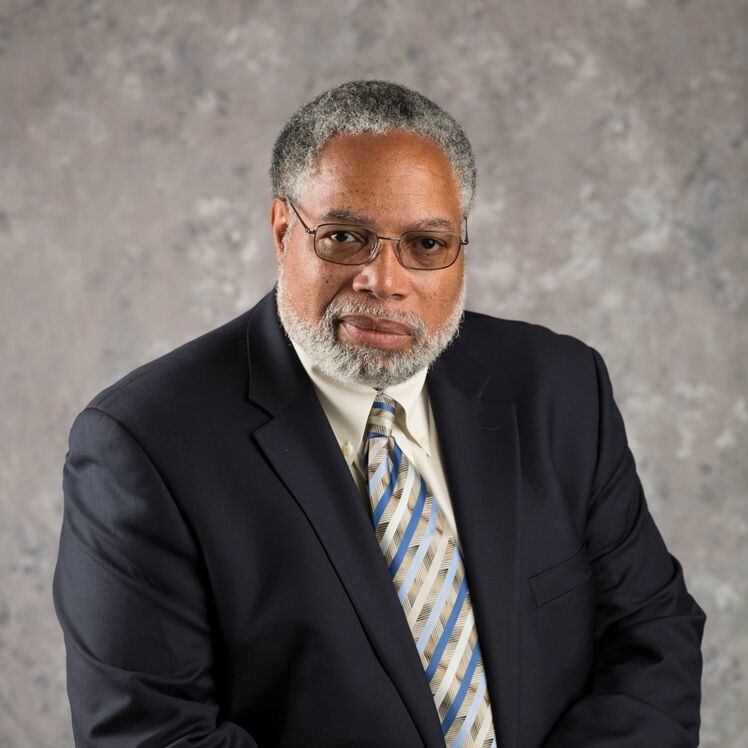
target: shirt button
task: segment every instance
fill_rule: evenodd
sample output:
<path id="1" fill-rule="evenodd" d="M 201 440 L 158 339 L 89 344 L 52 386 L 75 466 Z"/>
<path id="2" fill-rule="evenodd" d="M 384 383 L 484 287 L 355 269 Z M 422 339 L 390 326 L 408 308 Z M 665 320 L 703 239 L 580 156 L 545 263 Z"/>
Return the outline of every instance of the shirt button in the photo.
<path id="1" fill-rule="evenodd" d="M 342 447 L 343 454 L 346 458 L 350 458 L 354 451 L 353 445 L 349 441 L 345 441 Z"/>

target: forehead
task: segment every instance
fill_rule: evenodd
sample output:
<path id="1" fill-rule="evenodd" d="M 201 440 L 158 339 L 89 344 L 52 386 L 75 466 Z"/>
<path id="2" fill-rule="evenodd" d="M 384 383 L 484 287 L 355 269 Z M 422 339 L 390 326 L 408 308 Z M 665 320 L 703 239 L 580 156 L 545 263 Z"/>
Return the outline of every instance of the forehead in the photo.
<path id="1" fill-rule="evenodd" d="M 459 212 L 459 188 L 451 163 L 440 146 L 429 138 L 401 130 L 394 130 L 383 134 L 374 133 L 340 134 L 333 137 L 325 144 L 305 183 L 303 192 L 305 201 L 333 203 L 352 208 L 358 203 L 364 203 L 370 209 L 393 207 L 397 205 L 418 204 L 422 209 L 426 204 L 442 213 Z"/>

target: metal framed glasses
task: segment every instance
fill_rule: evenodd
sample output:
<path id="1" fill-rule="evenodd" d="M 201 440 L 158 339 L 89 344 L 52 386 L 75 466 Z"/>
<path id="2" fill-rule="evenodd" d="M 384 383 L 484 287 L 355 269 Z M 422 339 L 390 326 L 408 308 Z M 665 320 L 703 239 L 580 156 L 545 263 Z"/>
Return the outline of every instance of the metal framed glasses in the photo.
<path id="1" fill-rule="evenodd" d="M 414 230 L 406 232 L 399 237 L 387 237 L 378 235 L 373 229 L 361 225 L 340 223 L 322 223 L 312 230 L 305 222 L 292 202 L 287 199 L 288 203 L 298 218 L 307 234 L 313 237 L 315 254 L 322 260 L 343 265 L 363 265 L 372 261 L 377 255 L 383 240 L 396 242 L 396 256 L 403 267 L 416 270 L 437 270 L 449 267 L 457 260 L 461 247 L 468 244 L 467 221 L 465 217 L 465 239 L 451 232 L 432 230 Z"/>

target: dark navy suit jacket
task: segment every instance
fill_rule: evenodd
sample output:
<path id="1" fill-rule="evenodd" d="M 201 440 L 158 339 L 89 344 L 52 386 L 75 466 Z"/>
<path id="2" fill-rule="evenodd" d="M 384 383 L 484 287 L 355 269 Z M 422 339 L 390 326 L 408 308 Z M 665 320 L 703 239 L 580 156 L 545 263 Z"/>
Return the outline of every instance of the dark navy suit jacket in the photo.
<path id="1" fill-rule="evenodd" d="M 54 580 L 54 603 L 66 642 L 68 687 L 76 745 L 82 748 L 390 747 L 444 746 L 439 721 L 421 664 L 365 507 L 310 382 L 279 325 L 272 292 L 248 313 L 128 375 L 98 395 L 75 421 L 64 473 L 64 516 Z M 500 748 L 685 748 L 698 742 L 703 613 L 686 590 L 678 562 L 668 553 L 647 508 L 601 356 L 583 343 L 541 327 L 468 313 L 458 338 L 436 362 L 426 379 L 463 549 Z"/>

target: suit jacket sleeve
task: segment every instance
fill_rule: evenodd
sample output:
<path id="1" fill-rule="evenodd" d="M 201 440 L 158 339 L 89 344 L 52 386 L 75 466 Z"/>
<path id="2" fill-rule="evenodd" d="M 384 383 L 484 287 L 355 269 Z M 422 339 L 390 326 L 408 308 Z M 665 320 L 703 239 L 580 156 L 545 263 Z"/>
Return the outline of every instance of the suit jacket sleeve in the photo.
<path id="1" fill-rule="evenodd" d="M 79 416 L 72 429 L 64 475 L 64 515 L 53 588 L 54 606 L 64 634 L 67 656 L 67 682 L 76 747 L 86 748 L 114 746 L 216 748 L 256 748 L 256 741 L 237 724 L 219 720 L 219 707 L 214 698 L 213 663 L 207 585 L 198 547 L 189 527 L 149 458 L 121 424 L 102 411 L 90 407 Z"/>
<path id="2" fill-rule="evenodd" d="M 596 351 L 592 351 L 598 382 L 598 456 L 587 513 L 585 542 L 592 569 L 596 595 L 595 634 L 593 664 L 584 694 L 570 705 L 545 741 L 542 748 L 688 748 L 698 745 L 701 661 L 700 644 L 706 616 L 686 590 L 679 562 L 669 554 L 649 513 L 603 361 Z"/>

